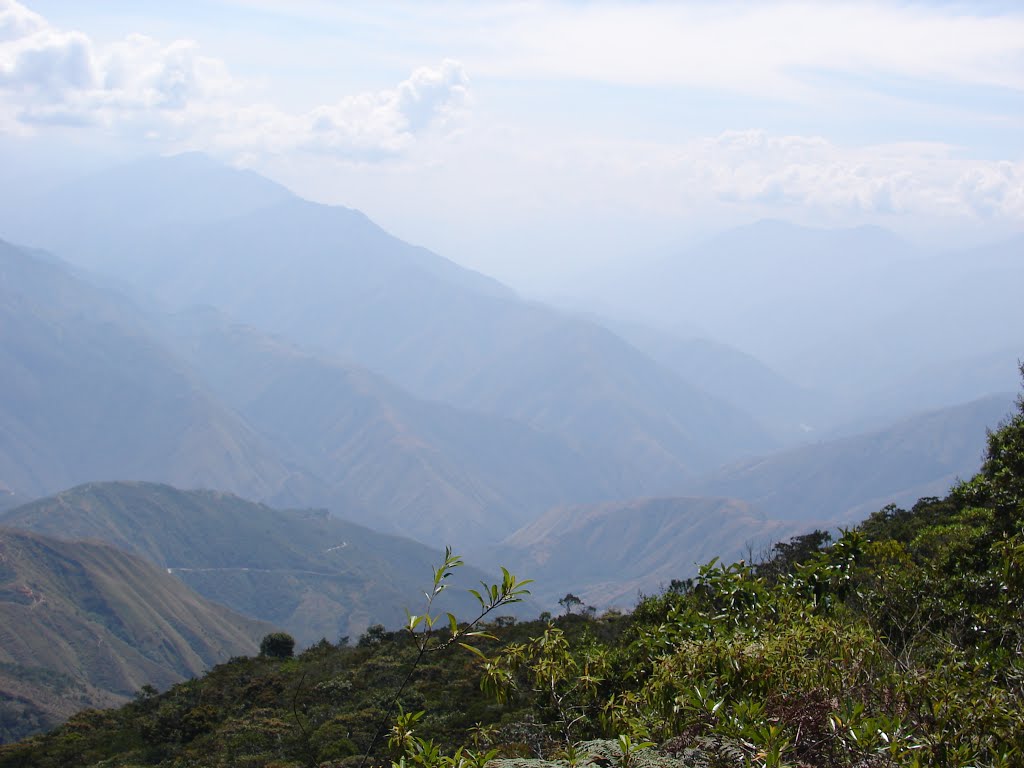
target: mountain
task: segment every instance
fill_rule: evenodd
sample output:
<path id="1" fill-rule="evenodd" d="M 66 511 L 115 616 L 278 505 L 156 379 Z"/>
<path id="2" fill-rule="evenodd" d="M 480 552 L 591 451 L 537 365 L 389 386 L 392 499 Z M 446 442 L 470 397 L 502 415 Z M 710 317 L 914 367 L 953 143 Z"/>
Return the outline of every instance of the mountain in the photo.
<path id="1" fill-rule="evenodd" d="M 1024 282 L 1024 234 L 986 247 L 939 253 L 921 262 L 911 262 L 880 277 L 876 284 L 864 289 L 871 303 L 844 328 L 829 338 L 810 338 L 798 356 L 809 380 L 834 379 L 837 373 L 845 378 L 845 389 L 854 395 L 851 399 L 863 411 L 885 404 L 890 395 L 909 400 L 922 389 L 932 397 L 919 407 L 955 405 L 949 394 L 972 399 L 999 391 L 992 389 L 992 362 L 998 363 L 1000 388 L 1013 387 L 1017 360 L 1024 357 L 1024 303 L 1019 300 L 1017 286 Z M 942 375 L 949 375 L 959 384 L 957 393 L 943 392 Z M 921 384 L 932 370 L 939 373 L 937 380 Z M 909 389 L 901 392 L 897 386 L 907 380 Z"/>
<path id="2" fill-rule="evenodd" d="M 395 628 L 405 622 L 404 607 L 414 610 L 434 568 L 443 560 L 439 552 L 411 540 L 382 534 L 329 516 L 325 510 L 279 510 L 214 491 L 183 491 L 158 483 L 90 483 L 0 514 L 1 524 L 55 536 L 97 539 L 144 558 L 177 577 L 204 597 L 288 630 L 300 644 L 361 634 L 370 624 L 381 623 Z M 476 604 L 467 594 L 454 589 L 446 602 L 461 616 L 468 615 Z M 467 566 L 458 575 L 472 586 L 487 576 Z"/>
<path id="3" fill-rule="evenodd" d="M 991 396 L 962 405 L 918 414 L 881 430 L 805 446 L 755 459 L 742 461 L 720 468 L 689 488 L 694 495 L 727 495 L 747 501 L 756 511 L 768 517 L 806 521 L 855 519 L 890 503 L 909 504 L 920 497 L 944 495 L 956 479 L 969 477 L 979 468 L 983 456 L 985 428 L 995 428 L 1010 410 L 1013 398 L 1008 394 Z"/>
<path id="4" fill-rule="evenodd" d="M 284 493 L 295 472 L 275 456 L 271 448 L 236 415 L 220 405 L 144 328 L 145 319 L 126 299 L 87 282 L 55 259 L 0 242 L 0 371 L 0 483 L 22 496 L 35 497 L 91 479 L 161 479 L 187 486 L 211 485 L 264 498 Z"/>
<path id="5" fill-rule="evenodd" d="M 968 354 L 962 357 L 947 357 L 940 361 L 922 367 L 901 378 L 888 382 L 880 389 L 863 393 L 856 404 L 826 437 L 847 436 L 886 427 L 905 414 L 923 410 L 936 410 L 964 403 L 984 395 L 1013 391 L 1019 382 L 1019 363 L 1024 357 L 1024 343 L 988 352 Z"/>
<path id="6" fill-rule="evenodd" d="M 570 446 L 566 441 L 516 421 L 418 399 L 365 369 L 305 351 L 283 340 L 232 322 L 213 309 L 191 311 L 165 318 L 163 337 L 217 395 L 296 464 L 306 468 L 322 481 L 321 501 L 348 518 L 379 529 L 460 546 L 496 541 L 553 504 L 576 500 L 611 498 L 623 491 L 614 481 L 613 467 Z"/>
<path id="7" fill-rule="evenodd" d="M 52 725 L 83 707 L 119 704 L 147 683 L 163 689 L 232 656 L 256 653 L 260 637 L 273 627 L 244 617 L 195 595 L 186 585 L 151 564 L 103 543 L 60 540 L 9 528 L 0 528 L 0 729 L 5 740 L 18 738 L 29 730 Z"/>
<path id="8" fill-rule="evenodd" d="M 1024 235 L 979 248 L 942 252 L 924 251 L 877 227 L 834 229 L 803 227 L 777 221 L 764 221 L 731 230 L 648 265 L 634 266 L 605 289 L 607 301 L 617 296 L 619 308 L 663 330 L 692 323 L 710 330 L 714 339 L 746 351 L 801 386 L 832 395 L 844 409 L 871 409 L 863 394 L 882 391 L 926 368 L 1011 349 L 1018 350 L 1005 362 L 1010 365 L 1024 347 L 1024 305 L 1018 300 L 1016 287 L 1024 281 Z M 961 396 L 969 399 L 995 393 L 979 384 Z M 844 419 L 840 409 L 830 425 L 835 426 Z M 931 404 L 942 407 L 956 403 L 948 400 Z"/>
<path id="9" fill-rule="evenodd" d="M 170 304 L 210 303 L 243 321 L 376 370 L 418 396 L 518 420 L 564 437 L 580 448 L 599 451 L 639 479 L 635 489 L 673 487 L 676 478 L 728 456 L 770 446 L 773 442 L 751 416 L 685 383 L 604 328 L 516 298 L 433 254 L 410 246 L 386 234 L 359 213 L 296 199 L 255 213 L 180 233 L 148 251 L 153 271 L 139 283 L 158 286 L 162 298 Z"/>
<path id="10" fill-rule="evenodd" d="M 83 227 L 61 253 L 71 261 L 99 268 L 153 292 L 176 308 L 198 303 L 217 306 L 239 320 L 380 373 L 417 396 L 516 420 L 557 435 L 617 466 L 635 493 L 677 488 L 681 478 L 735 457 L 771 448 L 775 443 L 754 417 L 683 381 L 604 328 L 519 299 L 499 283 L 389 235 L 358 212 L 290 197 L 212 220 L 207 215 L 166 219 L 144 231 L 110 226 Z M 180 209 L 181 188 L 162 180 L 179 178 L 178 164 L 192 165 L 194 158 L 166 158 L 126 169 L 97 181 L 82 180 L 75 194 L 116 212 L 141 184 L 154 195 L 166 194 L 169 209 Z M 264 185 L 248 175 L 234 177 L 234 183 Z M 94 256 L 98 250 L 116 255 L 102 260 Z M 44 231 L 33 241 L 46 244 Z"/>
<path id="11" fill-rule="evenodd" d="M 652 359 L 666 367 L 683 380 L 704 391 L 713 393 L 734 407 L 756 415 L 782 444 L 802 442 L 821 425 L 830 424 L 835 417 L 835 406 L 829 394 L 797 385 L 756 358 L 730 345 L 700 337 L 682 336 L 649 326 L 610 319 L 598 320 Z"/>
<path id="12" fill-rule="evenodd" d="M 803 350 L 808 338 L 826 338 L 865 317 L 861 310 L 875 301 L 879 276 L 888 274 L 895 266 L 916 263 L 917 252 L 893 234 L 873 226 L 834 230 L 798 226 L 783 221 L 765 220 L 721 233 L 696 246 L 664 258 L 622 280 L 617 290 L 660 327 L 670 328 L 682 322 L 696 322 L 716 334 L 716 338 L 744 350 L 773 365 Z"/>
<path id="13" fill-rule="evenodd" d="M 382 529 L 464 547 L 501 538 L 552 504 L 617 497 L 635 489 L 635 481 L 619 482 L 611 464 L 570 445 L 566 440 L 512 420 L 420 400 L 364 369 L 311 353 L 233 322 L 211 309 L 185 312 L 173 317 L 142 309 L 121 294 L 94 283 L 48 255 L 2 244 L 0 248 L 0 357 L 8 374 L 0 384 L 0 504 L 4 507 L 90 480 L 144 479 L 225 490 L 277 504 L 327 506 L 337 514 Z"/>
<path id="14" fill-rule="evenodd" d="M 10 489 L 4 486 L 0 482 L 0 512 L 10 509 L 25 503 L 31 499 L 24 497 Z"/>
<path id="15" fill-rule="evenodd" d="M 656 498 L 553 509 L 502 542 L 494 556 L 536 579 L 536 598 L 552 608 L 567 591 L 598 607 L 630 607 L 640 594 L 656 594 L 675 580 L 694 576 L 700 566 L 717 556 L 729 560 L 762 555 L 775 542 L 806 531 L 811 523 L 768 519 L 743 501 L 724 498 Z"/>
<path id="16" fill-rule="evenodd" d="M 250 171 L 226 167 L 197 152 L 178 155 L 172 164 L 159 157 L 144 158 L 133 163 L 91 173 L 21 195 L 0 211 L 0 231 L 13 240 L 30 243 L 59 254 L 74 253 L 82 265 L 95 269 L 118 268 L 137 259 L 139 242 L 164 235 L 176 228 L 256 210 L 292 197 L 288 189 Z M 157 175 L 160 184 L 152 183 Z"/>

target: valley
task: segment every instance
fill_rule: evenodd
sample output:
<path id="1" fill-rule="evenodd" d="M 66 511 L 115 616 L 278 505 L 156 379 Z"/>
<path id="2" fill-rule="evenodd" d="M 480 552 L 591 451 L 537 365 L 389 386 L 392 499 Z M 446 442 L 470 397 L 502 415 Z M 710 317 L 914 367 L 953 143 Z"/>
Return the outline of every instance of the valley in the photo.
<path id="1" fill-rule="evenodd" d="M 71 660 L 85 651 L 90 630 L 31 620 L 44 578 L 11 571 L 1 603 L 14 611 L 8 624 L 37 641 L 4 661 L 5 732 L 16 737 L 57 723 L 80 706 L 115 706 L 144 683 L 162 688 L 237 653 L 249 653 L 261 632 L 284 629 L 303 647 L 363 636 L 373 625 L 398 628 L 446 545 L 467 558 L 470 582 L 487 580 L 474 566 L 497 563 L 536 582 L 531 598 L 506 617 L 510 622 L 553 611 L 569 593 L 591 611 L 623 611 L 694 576 L 705 562 L 769 558 L 775 544 L 816 529 L 836 532 L 891 504 L 911 506 L 921 497 L 940 497 L 981 467 L 985 430 L 996 428 L 1013 406 L 1012 333 L 980 348 L 951 334 L 948 358 L 974 361 L 956 368 L 933 357 L 893 366 L 889 383 L 835 383 L 848 369 L 814 374 L 763 348 L 772 366 L 720 338 L 686 337 L 655 320 L 561 311 L 521 297 L 499 283 L 389 235 L 357 211 L 311 204 L 260 177 L 190 154 L 123 167 L 39 201 L 33 216 L 58 216 L 84 194 L 96 208 L 57 238 L 27 241 L 59 251 L 0 243 L 0 522 L 12 536 L 52 536 L 52 547 L 102 547 L 148 570 L 144 579 L 204 607 L 179 651 L 187 661 L 149 659 L 136 627 L 111 644 L 119 660 L 61 661 L 40 651 L 61 632 Z M 819 233 L 772 224 L 754 228 L 759 237 L 791 239 L 797 273 L 819 248 L 842 260 L 845 248 L 878 247 L 877 269 L 907 268 L 898 242 L 879 233 Z M 225 625 L 208 611 L 230 611 L 249 628 L 212 648 L 199 641 Z M 233 196 L 230 206 L 174 206 L 197 185 Z M 1009 245 L 986 252 L 1003 282 L 1015 279 Z M 910 344 L 918 319 L 902 327 L 896 314 L 884 333 Z M 142 206 L 131 227 L 119 227 L 103 213 Z M 463 594 L 446 608 L 459 616 L 472 613 L 472 601 Z M 133 621 L 159 627 L 164 620 L 132 609 Z M 121 621 L 106 597 L 100 621 Z M 818 311 L 813 304 L 792 308 L 795 317 Z M 145 199 L 132 193 L 137 182 L 151 191 Z"/>

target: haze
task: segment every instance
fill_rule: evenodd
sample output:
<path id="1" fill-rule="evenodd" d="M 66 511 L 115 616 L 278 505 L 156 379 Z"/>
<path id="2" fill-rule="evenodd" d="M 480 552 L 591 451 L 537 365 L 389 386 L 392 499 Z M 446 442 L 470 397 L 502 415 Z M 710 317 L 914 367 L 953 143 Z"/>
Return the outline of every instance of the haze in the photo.
<path id="1" fill-rule="evenodd" d="M 1 0 L 0 10 L 0 202 L 73 172 L 143 155 L 199 150 L 232 165 L 255 169 L 309 199 L 357 208 L 394 234 L 535 295 L 612 301 L 608 287 L 625 268 L 679 252 L 718 231 L 768 218 L 821 227 L 882 226 L 923 247 L 972 246 L 1001 239 L 1024 229 L 1024 12 L 1014 2 L 827 3 L 338 3 L 262 0 L 164 3 Z"/>

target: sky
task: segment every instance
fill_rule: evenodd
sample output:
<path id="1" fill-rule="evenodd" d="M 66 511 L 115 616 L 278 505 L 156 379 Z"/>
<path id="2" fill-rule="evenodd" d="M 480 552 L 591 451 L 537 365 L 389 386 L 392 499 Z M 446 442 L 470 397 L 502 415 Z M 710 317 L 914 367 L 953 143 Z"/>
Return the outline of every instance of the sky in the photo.
<path id="1" fill-rule="evenodd" d="M 60 169 L 79 170 L 142 155 L 197 150 L 268 175 L 309 199 L 358 208 L 394 234 L 524 289 L 551 293 L 600 271 L 651 259 L 722 229 L 770 217 L 818 227 L 881 225 L 927 247 L 982 243 L 1024 231 L 1024 2 L 505 2 L 328 2 L 324 0 L 95 0 L 0 0 L 0 164 L 0 181 L 29 185 Z"/>

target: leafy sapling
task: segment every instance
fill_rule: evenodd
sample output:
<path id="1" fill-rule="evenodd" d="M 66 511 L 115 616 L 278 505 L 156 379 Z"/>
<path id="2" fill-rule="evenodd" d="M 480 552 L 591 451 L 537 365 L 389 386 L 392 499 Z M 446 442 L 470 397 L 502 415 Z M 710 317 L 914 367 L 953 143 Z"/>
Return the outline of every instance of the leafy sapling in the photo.
<path id="1" fill-rule="evenodd" d="M 654 747 L 655 743 L 650 741 L 634 742 L 628 734 L 620 734 L 617 738 L 617 742 L 620 752 L 620 764 L 621 768 L 630 768 L 634 763 L 637 752 Z"/>
<path id="2" fill-rule="evenodd" d="M 519 580 L 502 566 L 502 582 L 494 584 L 481 583 L 482 590 L 468 589 L 481 605 L 477 617 L 462 626 L 451 612 L 442 615 L 432 613 L 435 600 L 450 586 L 448 581 L 455 569 L 464 565 L 462 558 L 454 554 L 450 547 L 446 547 L 444 561 L 433 573 L 433 584 L 429 591 L 424 592 L 426 603 L 422 614 L 413 614 L 406 609 L 407 619 L 405 629 L 411 636 L 417 648 L 417 654 L 406 676 L 390 701 L 371 741 L 360 763 L 360 768 L 365 765 L 408 684 L 426 655 L 444 650 L 456 644 L 484 659 L 484 654 L 477 648 L 465 641 L 471 638 L 494 638 L 490 634 L 477 629 L 482 621 L 496 609 L 522 601 L 530 592 L 526 587 L 532 580 Z M 412 737 L 411 725 L 418 721 L 423 713 L 404 715 L 405 739 L 422 747 L 424 741 Z"/>

